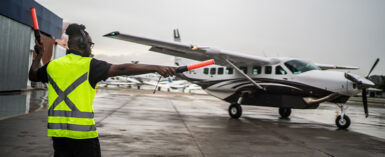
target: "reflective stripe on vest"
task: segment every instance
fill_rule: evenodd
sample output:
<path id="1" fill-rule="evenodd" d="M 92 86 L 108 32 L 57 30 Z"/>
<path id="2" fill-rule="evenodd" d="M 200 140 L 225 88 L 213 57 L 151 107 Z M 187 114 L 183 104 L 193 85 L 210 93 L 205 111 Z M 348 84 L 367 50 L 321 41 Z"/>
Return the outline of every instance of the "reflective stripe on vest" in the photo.
<path id="1" fill-rule="evenodd" d="M 93 112 L 81 112 L 76 106 L 68 97 L 69 94 L 74 90 L 81 84 L 86 81 L 87 81 L 88 72 L 87 72 L 81 76 L 63 91 L 60 89 L 50 75 L 48 73 L 48 80 L 52 87 L 54 89 L 58 96 L 50 107 L 48 111 L 48 116 L 57 117 L 66 117 L 83 118 L 87 118 L 91 119 L 95 116 Z M 95 131 L 96 129 L 95 125 L 79 125 L 75 124 L 59 123 L 48 123 L 48 129 L 59 129 L 77 131 Z M 71 111 L 54 110 L 63 100 L 71 110 Z"/>
<path id="2" fill-rule="evenodd" d="M 62 129 L 76 131 L 96 131 L 96 129 L 95 125 L 79 125 L 75 124 L 59 123 L 48 123 L 48 128 L 51 129 Z"/>

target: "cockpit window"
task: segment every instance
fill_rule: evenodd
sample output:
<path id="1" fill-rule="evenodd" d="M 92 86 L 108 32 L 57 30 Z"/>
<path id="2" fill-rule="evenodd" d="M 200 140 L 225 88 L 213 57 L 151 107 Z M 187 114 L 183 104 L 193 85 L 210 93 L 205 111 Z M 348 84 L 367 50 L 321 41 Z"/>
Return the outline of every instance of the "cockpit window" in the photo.
<path id="1" fill-rule="evenodd" d="M 322 70 L 319 67 L 311 63 L 299 60 L 291 60 L 289 61 L 288 61 L 284 63 L 287 68 L 294 74 L 298 74 L 313 70 Z"/>

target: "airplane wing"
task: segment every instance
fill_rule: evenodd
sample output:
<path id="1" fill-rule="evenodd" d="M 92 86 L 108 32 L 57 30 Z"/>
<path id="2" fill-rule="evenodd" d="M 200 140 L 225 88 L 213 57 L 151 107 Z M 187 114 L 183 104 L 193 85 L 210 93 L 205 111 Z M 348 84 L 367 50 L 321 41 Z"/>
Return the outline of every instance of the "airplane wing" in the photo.
<path id="1" fill-rule="evenodd" d="M 341 66 L 337 65 L 323 64 L 315 64 L 323 70 L 335 69 L 348 70 L 356 70 L 360 68 L 353 66 Z"/>
<path id="2" fill-rule="evenodd" d="M 127 81 L 129 81 L 135 84 L 140 84 L 141 82 L 133 78 L 131 78 L 127 77 L 127 79 L 126 77 Z"/>
<path id="3" fill-rule="evenodd" d="M 201 61 L 211 59 L 215 59 L 216 65 L 229 66 L 227 60 L 238 66 L 245 65 L 265 65 L 278 63 L 280 61 L 273 58 L 261 57 L 250 55 L 232 52 L 225 51 L 214 48 L 208 47 L 199 47 L 194 45 L 177 42 L 159 40 L 121 33 L 119 32 L 112 32 L 103 36 L 107 37 L 136 43 L 151 46 L 150 51 L 152 51 L 170 55 Z"/>

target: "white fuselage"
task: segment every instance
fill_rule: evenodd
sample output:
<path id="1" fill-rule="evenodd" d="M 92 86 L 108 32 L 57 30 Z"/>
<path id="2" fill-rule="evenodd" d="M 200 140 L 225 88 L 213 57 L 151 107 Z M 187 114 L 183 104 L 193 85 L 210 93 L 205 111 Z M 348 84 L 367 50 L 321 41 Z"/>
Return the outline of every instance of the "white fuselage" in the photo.
<path id="1" fill-rule="evenodd" d="M 293 73 L 284 63 L 294 59 L 289 59 L 283 58 L 278 64 L 261 66 L 256 66 L 250 65 L 240 66 L 241 71 L 243 69 L 245 73 L 262 86 L 272 86 L 289 87 L 298 90 L 309 90 L 304 92 L 311 94 L 320 90 L 327 91 L 331 93 L 337 93 L 346 96 L 353 96 L 360 92 L 351 80 L 346 79 L 343 72 L 338 71 L 316 70 L 311 70 L 300 73 Z M 210 94 L 219 98 L 224 99 L 243 87 L 252 85 L 252 83 L 239 73 L 239 72 L 232 68 L 217 65 L 213 65 L 208 67 L 194 70 L 183 73 L 185 77 L 191 80 L 196 80 L 192 82 L 199 84 L 199 82 L 214 82 L 211 84 L 202 87 Z"/>

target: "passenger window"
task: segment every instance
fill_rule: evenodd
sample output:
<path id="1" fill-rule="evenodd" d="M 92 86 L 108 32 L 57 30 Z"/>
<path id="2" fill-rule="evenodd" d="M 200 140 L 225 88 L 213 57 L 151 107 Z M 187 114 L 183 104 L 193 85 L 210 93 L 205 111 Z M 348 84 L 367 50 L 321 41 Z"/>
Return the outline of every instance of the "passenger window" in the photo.
<path id="1" fill-rule="evenodd" d="M 261 74 L 261 67 L 257 66 L 258 67 L 253 67 L 252 74 L 254 75 Z"/>
<path id="2" fill-rule="evenodd" d="M 271 74 L 272 72 L 272 67 L 270 66 L 266 66 L 265 69 L 265 74 Z"/>
<path id="3" fill-rule="evenodd" d="M 211 68 L 210 71 L 210 75 L 215 75 L 216 73 L 216 68 Z"/>
<path id="4" fill-rule="evenodd" d="M 275 69 L 275 74 L 280 75 L 286 75 L 287 73 L 281 66 L 277 66 Z"/>
<path id="5" fill-rule="evenodd" d="M 224 70 L 224 69 L 225 68 L 222 67 L 218 68 L 218 74 L 221 75 L 223 74 Z"/>
<path id="6" fill-rule="evenodd" d="M 230 74 L 229 75 L 233 74 L 233 69 L 231 68 L 226 68 L 226 74 Z"/>
<path id="7" fill-rule="evenodd" d="M 207 75 L 209 73 L 209 69 L 208 68 L 204 68 L 204 72 L 203 73 Z"/>
<path id="8" fill-rule="evenodd" d="M 240 69 L 243 73 L 247 74 L 247 67 L 240 67 Z"/>

